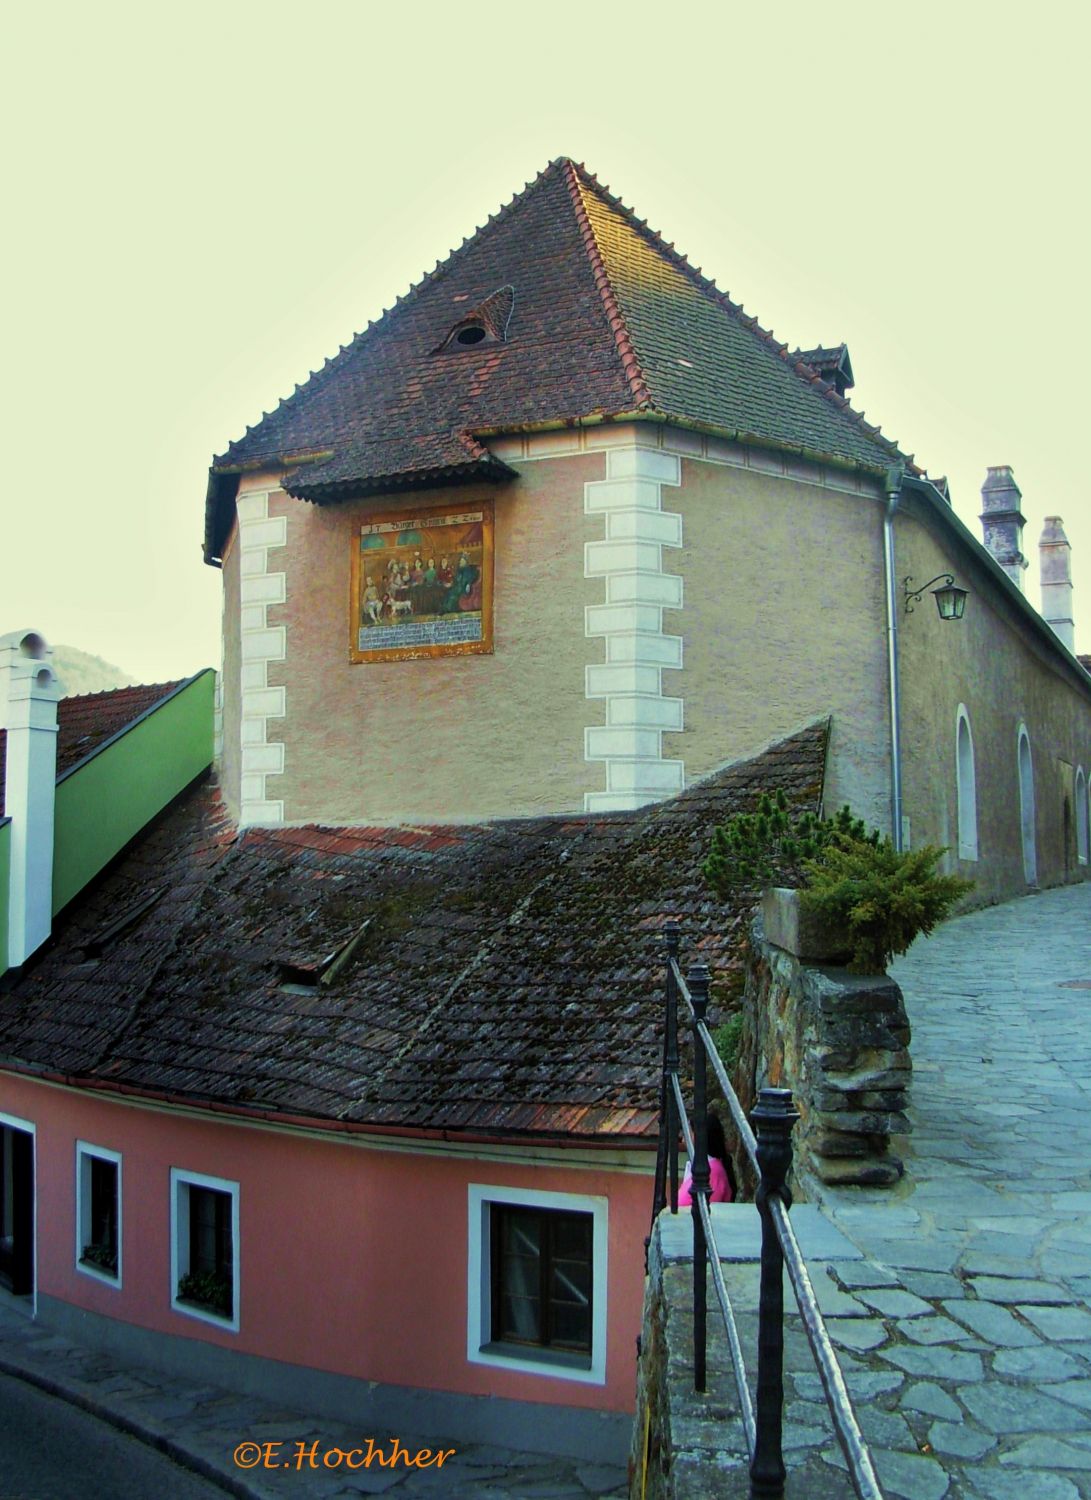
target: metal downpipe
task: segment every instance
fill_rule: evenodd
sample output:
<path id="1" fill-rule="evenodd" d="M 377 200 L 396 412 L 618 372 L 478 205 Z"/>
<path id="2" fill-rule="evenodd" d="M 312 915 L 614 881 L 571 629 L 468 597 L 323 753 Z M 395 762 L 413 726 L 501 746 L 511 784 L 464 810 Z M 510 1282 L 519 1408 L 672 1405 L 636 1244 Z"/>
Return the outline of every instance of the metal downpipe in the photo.
<path id="1" fill-rule="evenodd" d="M 900 733 L 900 702 L 897 609 L 894 546 L 894 516 L 899 504 L 902 474 L 893 470 L 887 478 L 887 505 L 884 517 L 883 531 L 887 625 L 888 682 L 889 690 L 891 778 L 891 803 L 892 837 L 894 848 L 900 852 L 903 847 L 903 814 Z"/>

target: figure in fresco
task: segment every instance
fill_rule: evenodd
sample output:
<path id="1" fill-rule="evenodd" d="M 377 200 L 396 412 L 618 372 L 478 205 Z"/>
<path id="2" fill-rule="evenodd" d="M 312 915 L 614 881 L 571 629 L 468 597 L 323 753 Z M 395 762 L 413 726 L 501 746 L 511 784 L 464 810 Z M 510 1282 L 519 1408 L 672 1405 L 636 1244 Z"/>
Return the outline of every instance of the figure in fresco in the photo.
<path id="1" fill-rule="evenodd" d="M 467 606 L 461 606 L 460 599 L 470 591 L 480 576 L 479 570 L 470 563 L 466 553 L 462 553 L 452 583 L 445 596 L 442 607 L 443 613 L 454 613 Z"/>
<path id="2" fill-rule="evenodd" d="M 423 571 L 420 583 L 412 591 L 415 612 L 419 615 L 434 615 L 439 613 L 445 589 L 438 582 L 438 576 L 435 558 L 429 557 L 427 565 Z"/>
<path id="3" fill-rule="evenodd" d="M 366 585 L 363 596 L 363 614 L 366 620 L 373 624 L 378 624 L 382 613 L 382 603 L 379 592 L 371 575 L 366 577 Z"/>

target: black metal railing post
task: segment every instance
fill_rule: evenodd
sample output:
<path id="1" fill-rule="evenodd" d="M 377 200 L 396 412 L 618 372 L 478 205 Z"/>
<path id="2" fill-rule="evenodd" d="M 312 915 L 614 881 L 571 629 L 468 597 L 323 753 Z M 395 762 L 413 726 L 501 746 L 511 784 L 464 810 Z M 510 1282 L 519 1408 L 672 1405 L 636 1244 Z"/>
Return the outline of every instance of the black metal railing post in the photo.
<path id="1" fill-rule="evenodd" d="M 659 1214 L 665 1206 L 667 1194 L 669 1124 L 673 1111 L 673 1093 L 668 1070 L 669 1026 L 666 1020 L 666 1014 L 672 1003 L 673 987 L 672 958 L 677 954 L 679 945 L 679 928 L 676 922 L 668 922 L 664 925 L 663 936 L 667 957 L 664 987 L 665 1013 L 659 1100 L 659 1136 L 657 1144 L 651 1223 L 651 1229 L 644 1242 L 645 1273 L 648 1271 L 651 1234 Z"/>
<path id="2" fill-rule="evenodd" d="M 694 1148 L 691 1183 L 693 1239 L 694 1363 L 694 1389 L 700 1392 L 706 1391 L 707 1312 L 707 1247 L 700 1205 L 702 1198 L 707 1202 L 710 1191 L 710 1170 L 707 1151 L 707 1089 L 705 1048 L 698 1029 L 706 1018 L 709 992 L 709 971 L 706 964 L 697 961 L 689 969 L 686 978 L 693 1010 L 694 1119 L 693 1124 Z"/>
<path id="3" fill-rule="evenodd" d="M 680 1062 L 678 1036 L 678 993 L 674 975 L 680 947 L 680 930 L 677 923 L 669 922 L 665 928 L 667 954 L 666 1007 L 666 1028 L 664 1062 L 664 1083 L 667 1102 L 665 1125 L 668 1144 L 669 1188 L 669 1204 L 672 1215 L 678 1213 L 678 1142 L 679 1126 L 673 1081 L 679 1071 Z"/>
<path id="4" fill-rule="evenodd" d="M 751 1118 L 757 1138 L 757 1158 L 761 1175 L 756 1194 L 762 1230 L 759 1310 L 757 1390 L 756 1397 L 756 1444 L 750 1468 L 751 1500 L 782 1500 L 787 1475 L 782 1452 L 783 1377 L 783 1280 L 784 1258 L 769 1202 L 778 1196 L 789 1209 L 793 1198 L 786 1182 L 792 1161 L 791 1128 L 799 1116 L 793 1105 L 790 1089 L 762 1088 Z"/>

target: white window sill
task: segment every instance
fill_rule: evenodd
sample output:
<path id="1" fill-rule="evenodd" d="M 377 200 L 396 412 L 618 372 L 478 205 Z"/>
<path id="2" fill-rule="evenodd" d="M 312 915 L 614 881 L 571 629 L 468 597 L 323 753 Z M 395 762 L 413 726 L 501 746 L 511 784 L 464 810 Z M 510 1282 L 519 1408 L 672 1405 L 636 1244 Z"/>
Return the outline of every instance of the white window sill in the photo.
<path id="1" fill-rule="evenodd" d="M 481 1347 L 471 1362 L 543 1376 L 601 1385 L 605 1383 L 604 1378 L 592 1371 L 590 1357 L 548 1349 L 531 1350 L 524 1346 L 493 1342 Z"/>
<path id="2" fill-rule="evenodd" d="M 81 1259 L 75 1264 L 78 1272 L 100 1283 L 111 1287 L 116 1290 L 121 1290 L 121 1278 L 119 1273 L 111 1273 L 91 1263 Z"/>
<path id="3" fill-rule="evenodd" d="M 205 1309 L 196 1304 L 181 1300 L 175 1297 L 171 1304 L 173 1311 L 188 1317 L 198 1320 L 225 1331 L 238 1333 L 239 1329 L 239 1323 L 237 1315 L 229 1318 Z"/>

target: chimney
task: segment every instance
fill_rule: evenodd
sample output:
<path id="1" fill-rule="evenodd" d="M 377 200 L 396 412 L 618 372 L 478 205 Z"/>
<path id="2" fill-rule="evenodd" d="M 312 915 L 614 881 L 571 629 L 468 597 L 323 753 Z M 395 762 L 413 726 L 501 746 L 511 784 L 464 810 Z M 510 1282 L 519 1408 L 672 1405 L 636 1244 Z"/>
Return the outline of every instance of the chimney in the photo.
<path id="1" fill-rule="evenodd" d="M 8 953 L 0 956 L 2 967 L 18 967 L 46 941 L 51 932 L 58 682 L 49 660 L 52 651 L 38 632 L 18 631 L 0 637 L 0 726 L 6 729 L 4 814 L 11 819 L 8 909 Z"/>
<path id="2" fill-rule="evenodd" d="M 1021 493 L 1015 483 L 1010 466 L 988 467 L 986 479 L 981 491 L 983 508 L 980 518 L 983 525 L 984 545 L 1020 590 L 1025 592 L 1025 572 L 1028 562 L 1022 552 L 1022 532 L 1025 520 L 1020 508 Z"/>
<path id="3" fill-rule="evenodd" d="M 1065 534 L 1061 516 L 1046 517 L 1039 544 L 1041 595 L 1041 612 L 1043 617 L 1069 651 L 1074 652 L 1073 588 L 1071 574 L 1071 546 Z"/>

